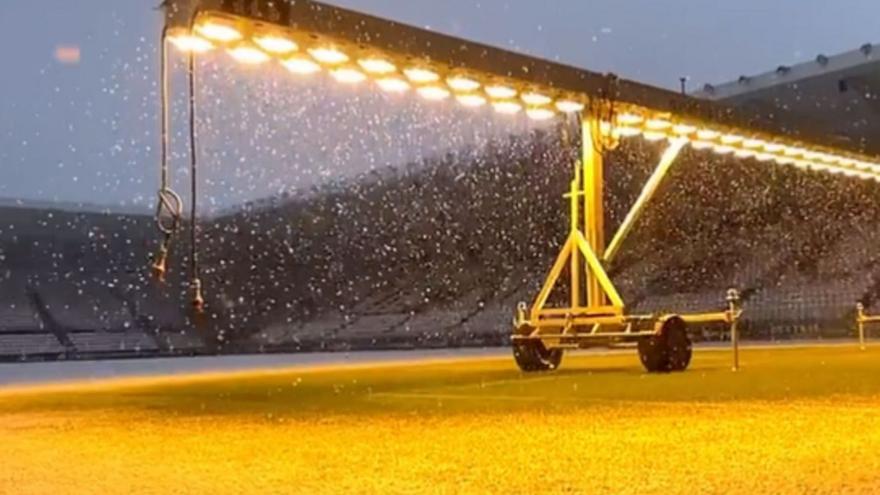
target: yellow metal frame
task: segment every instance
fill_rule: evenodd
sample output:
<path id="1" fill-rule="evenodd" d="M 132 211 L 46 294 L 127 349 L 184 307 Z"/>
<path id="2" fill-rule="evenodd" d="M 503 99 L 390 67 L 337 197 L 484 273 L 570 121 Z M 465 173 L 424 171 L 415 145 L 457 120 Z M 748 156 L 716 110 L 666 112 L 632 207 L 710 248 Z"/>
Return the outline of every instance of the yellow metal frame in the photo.
<path id="1" fill-rule="evenodd" d="M 629 341 L 656 334 L 661 327 L 655 324 L 670 315 L 629 315 L 625 313 L 625 304 L 603 265 L 611 262 L 656 192 L 682 150 L 688 143 L 688 139 L 673 139 L 626 217 L 606 248 L 604 222 L 604 159 L 601 147 L 610 132 L 603 132 L 601 117 L 585 112 L 581 119 L 582 156 L 574 165 L 569 192 L 564 195 L 569 201 L 569 234 L 531 307 L 521 303 L 515 321 L 514 339 L 539 339 L 549 348 L 570 348 Z M 728 293 L 727 309 L 722 311 L 674 315 L 689 323 L 723 322 L 729 324 L 734 352 L 734 369 L 738 368 L 738 342 L 736 323 L 741 314 L 738 294 L 733 290 Z M 547 307 L 548 300 L 567 265 L 570 273 L 570 299 L 566 307 Z"/>

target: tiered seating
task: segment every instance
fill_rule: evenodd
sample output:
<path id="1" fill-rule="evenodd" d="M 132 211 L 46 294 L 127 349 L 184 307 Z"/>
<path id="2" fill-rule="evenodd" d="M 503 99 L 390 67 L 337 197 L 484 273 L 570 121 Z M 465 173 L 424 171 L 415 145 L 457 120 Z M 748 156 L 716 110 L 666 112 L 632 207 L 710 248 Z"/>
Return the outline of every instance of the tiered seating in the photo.
<path id="1" fill-rule="evenodd" d="M 52 282 L 40 284 L 36 288 L 42 298 L 47 310 L 60 326 L 69 331 L 121 330 L 132 327 L 133 323 L 131 316 L 120 299 L 105 289 L 92 283 L 82 282 Z"/>
<path id="2" fill-rule="evenodd" d="M 45 357 L 59 357 L 65 353 L 65 348 L 57 339 L 53 334 L 46 333 L 38 334 L 22 334 L 2 333 L 0 336 L 0 359 L 21 359 Z"/>
<path id="3" fill-rule="evenodd" d="M 158 350 L 157 343 L 143 332 L 77 332 L 68 334 L 70 339 L 77 352 L 81 354 L 128 354 L 153 353 Z"/>

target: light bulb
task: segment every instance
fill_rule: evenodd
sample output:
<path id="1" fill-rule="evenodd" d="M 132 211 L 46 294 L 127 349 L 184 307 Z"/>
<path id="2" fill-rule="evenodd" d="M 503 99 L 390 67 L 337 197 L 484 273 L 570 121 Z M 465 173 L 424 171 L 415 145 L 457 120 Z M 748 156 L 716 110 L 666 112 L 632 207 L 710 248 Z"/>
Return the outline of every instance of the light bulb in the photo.
<path id="1" fill-rule="evenodd" d="M 268 34 L 261 36 L 257 36 L 253 38 L 255 43 L 266 52 L 281 55 L 287 54 L 295 51 L 298 49 L 298 45 L 290 39 L 279 35 L 274 35 Z"/>
<path id="2" fill-rule="evenodd" d="M 223 43 L 227 43 L 241 40 L 243 37 L 241 33 L 237 28 L 235 22 L 229 20 L 217 18 L 212 18 L 199 23 L 195 28 L 196 32 L 207 39 Z"/>
<path id="3" fill-rule="evenodd" d="M 321 69 L 320 65 L 314 61 L 303 56 L 292 57 L 282 61 L 282 65 L 288 70 L 294 74 L 305 75 L 313 74 L 320 71 Z"/>
<path id="4" fill-rule="evenodd" d="M 559 111 L 566 113 L 574 113 L 583 111 L 586 106 L 582 103 L 578 102 L 569 100 L 560 100 L 556 102 L 556 106 Z"/>
<path id="5" fill-rule="evenodd" d="M 362 82 L 367 79 L 367 76 L 359 70 L 349 67 L 341 67 L 343 68 L 338 68 L 331 71 L 331 76 L 338 82 L 346 84 L 354 84 Z"/>
<path id="6" fill-rule="evenodd" d="M 463 92 L 469 92 L 474 91 L 480 88 L 481 84 L 475 80 L 460 76 L 455 76 L 447 79 L 447 83 L 452 90 Z"/>
<path id="7" fill-rule="evenodd" d="M 427 100 L 436 101 L 442 100 L 447 98 L 450 96 L 450 92 L 446 89 L 439 86 L 425 86 L 417 89 L 418 94 Z"/>
<path id="8" fill-rule="evenodd" d="M 411 68 L 404 70 L 404 74 L 414 83 L 429 83 L 438 81 L 440 77 L 437 73 L 427 69 L 419 68 Z"/>
<path id="9" fill-rule="evenodd" d="M 397 67 L 389 61 L 378 58 L 359 59 L 358 63 L 367 73 L 374 74 L 389 74 L 397 71 Z"/>
<path id="10" fill-rule="evenodd" d="M 514 101 L 499 101 L 493 103 L 493 108 L 499 113 L 510 115 L 516 114 L 522 111 L 522 105 Z"/>
<path id="11" fill-rule="evenodd" d="M 179 51 L 190 53 L 204 53 L 213 49 L 214 49 L 214 45 L 206 39 L 196 35 L 181 33 L 181 34 L 169 36 L 168 39 Z"/>
<path id="12" fill-rule="evenodd" d="M 548 96 L 535 92 L 522 93 L 521 98 L 526 104 L 536 106 L 541 106 L 546 105 L 552 102 L 552 98 Z"/>
<path id="13" fill-rule="evenodd" d="M 261 64 L 266 62 L 271 58 L 266 53 L 260 50 L 256 46 L 249 44 L 241 44 L 227 51 L 236 60 L 244 64 L 253 65 Z"/>
<path id="14" fill-rule="evenodd" d="M 348 62 L 349 56 L 337 49 L 329 47 L 323 47 L 319 48 L 310 49 L 309 53 L 313 58 L 319 62 L 330 65 L 336 65 Z"/>
<path id="15" fill-rule="evenodd" d="M 493 85 L 485 87 L 486 94 L 492 98 L 499 99 L 507 99 L 515 97 L 517 95 L 517 91 L 514 89 L 506 86 L 500 85 Z"/>
<path id="16" fill-rule="evenodd" d="M 551 119 L 556 116 L 556 113 L 552 110 L 548 108 L 530 108 L 526 110 L 527 116 L 533 120 L 540 121 L 545 121 Z"/>
<path id="17" fill-rule="evenodd" d="M 376 84 L 383 90 L 390 93 L 401 93 L 410 89 L 410 84 L 401 78 L 389 77 L 377 80 Z"/>
<path id="18" fill-rule="evenodd" d="M 465 94 L 456 96 L 457 101 L 463 105 L 467 107 L 479 107 L 484 105 L 487 103 L 487 99 L 481 95 L 475 94 Z"/>

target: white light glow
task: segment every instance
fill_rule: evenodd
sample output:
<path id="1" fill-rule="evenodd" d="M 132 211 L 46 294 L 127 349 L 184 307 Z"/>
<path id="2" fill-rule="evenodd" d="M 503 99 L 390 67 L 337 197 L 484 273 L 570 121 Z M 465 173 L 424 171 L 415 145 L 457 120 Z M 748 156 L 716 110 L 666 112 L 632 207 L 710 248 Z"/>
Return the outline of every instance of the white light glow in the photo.
<path id="1" fill-rule="evenodd" d="M 269 55 L 259 49 L 255 46 L 250 44 L 241 44 L 229 50 L 228 51 L 231 56 L 240 63 L 251 65 L 256 65 L 264 63 L 270 60 Z"/>
<path id="2" fill-rule="evenodd" d="M 708 129 L 701 129 L 697 131 L 697 139 L 705 141 L 711 141 L 717 139 L 720 135 L 720 133 L 716 131 Z"/>
<path id="3" fill-rule="evenodd" d="M 378 58 L 371 58 L 367 59 L 362 59 L 357 62 L 367 73 L 374 74 L 389 74 L 397 71 L 397 67 L 392 63 L 386 60 Z"/>
<path id="4" fill-rule="evenodd" d="M 646 129 L 658 131 L 659 130 L 664 130 L 669 128 L 672 126 L 671 122 L 665 120 L 657 119 L 651 119 L 646 121 L 645 125 Z"/>
<path id="5" fill-rule="evenodd" d="M 261 36 L 253 37 L 254 42 L 262 49 L 266 52 L 279 55 L 283 55 L 288 54 L 297 50 L 298 46 L 295 42 L 288 38 L 277 35 L 265 35 Z"/>
<path id="6" fill-rule="evenodd" d="M 530 108 L 526 110 L 527 116 L 533 120 L 540 121 L 545 121 L 551 119 L 557 115 L 553 110 L 546 108 Z"/>
<path id="7" fill-rule="evenodd" d="M 319 72 L 321 69 L 320 65 L 314 61 L 301 55 L 300 57 L 293 57 L 282 61 L 282 64 L 286 69 L 295 74 L 302 75 L 307 75 Z"/>
<path id="8" fill-rule="evenodd" d="M 458 102 L 467 107 L 479 107 L 483 106 L 487 103 L 487 99 L 481 95 L 475 94 L 463 94 L 456 97 Z"/>
<path id="9" fill-rule="evenodd" d="M 673 133 L 680 135 L 687 135 L 695 133 L 698 129 L 694 126 L 685 124 L 677 124 L 673 126 Z"/>
<path id="10" fill-rule="evenodd" d="M 640 123 L 644 121 L 644 118 L 640 115 L 628 113 L 617 114 L 616 120 L 619 125 L 635 125 Z"/>
<path id="11" fill-rule="evenodd" d="M 730 145 L 739 143 L 743 142 L 744 138 L 742 136 L 730 134 L 725 134 L 720 137 L 720 142 L 724 145 Z"/>
<path id="12" fill-rule="evenodd" d="M 188 53 L 204 53 L 214 49 L 214 45 L 206 39 L 196 35 L 182 34 L 171 36 L 167 39 L 179 50 Z"/>
<path id="13" fill-rule="evenodd" d="M 404 74 L 413 82 L 418 84 L 429 83 L 438 81 L 440 77 L 437 73 L 427 69 L 421 68 L 410 68 L 405 70 L 404 69 Z"/>
<path id="14" fill-rule="evenodd" d="M 241 40 L 243 36 L 236 26 L 234 22 L 221 19 L 210 19 L 196 25 L 195 31 L 202 36 L 210 40 L 223 43 L 227 43 Z"/>
<path id="15" fill-rule="evenodd" d="M 452 90 L 463 92 L 469 92 L 474 91 L 480 88 L 481 84 L 475 80 L 460 76 L 455 76 L 447 79 L 447 83 Z"/>
<path id="16" fill-rule="evenodd" d="M 552 102 L 552 98 L 548 96 L 535 92 L 526 92 L 521 95 L 521 98 L 526 104 L 536 106 L 541 106 L 546 105 Z"/>
<path id="17" fill-rule="evenodd" d="M 410 89 L 411 85 L 406 81 L 400 78 L 392 77 L 383 78 L 376 81 L 377 85 L 384 91 L 391 93 L 401 93 Z"/>
<path id="18" fill-rule="evenodd" d="M 318 48 L 310 49 L 309 53 L 313 58 L 319 62 L 330 65 L 336 65 L 344 63 L 349 60 L 349 56 L 337 49 L 329 47 L 325 47 L 323 48 Z"/>
<path id="19" fill-rule="evenodd" d="M 418 94 L 424 98 L 428 100 L 435 101 L 443 100 L 449 98 L 451 94 L 449 90 L 439 86 L 425 86 L 417 89 Z"/>
<path id="20" fill-rule="evenodd" d="M 566 113 L 574 113 L 583 111 L 586 106 L 582 103 L 578 102 L 569 100 L 560 100 L 556 102 L 556 108 L 560 111 Z"/>
<path id="21" fill-rule="evenodd" d="M 494 109 L 499 113 L 510 115 L 516 114 L 522 111 L 522 105 L 516 102 L 512 101 L 499 101 L 493 103 Z"/>
<path id="22" fill-rule="evenodd" d="M 367 76 L 362 72 L 356 69 L 349 67 L 342 67 L 331 71 L 331 76 L 338 82 L 346 84 L 356 84 L 362 82 L 367 79 Z"/>
<path id="23" fill-rule="evenodd" d="M 515 89 L 505 86 L 497 85 L 486 86 L 485 90 L 488 96 L 495 99 L 506 99 L 513 98 L 517 95 L 517 91 Z"/>

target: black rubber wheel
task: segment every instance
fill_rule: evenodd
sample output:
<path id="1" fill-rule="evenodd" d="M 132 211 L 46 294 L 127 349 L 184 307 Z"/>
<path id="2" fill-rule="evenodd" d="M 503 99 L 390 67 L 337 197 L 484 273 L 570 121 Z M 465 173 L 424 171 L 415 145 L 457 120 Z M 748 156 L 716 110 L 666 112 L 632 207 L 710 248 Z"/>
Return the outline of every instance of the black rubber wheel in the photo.
<path id="1" fill-rule="evenodd" d="M 640 360 L 643 366 L 648 372 L 655 373 L 668 371 L 669 359 L 669 350 L 666 344 L 666 339 L 661 335 L 653 335 L 653 336 L 641 338 L 638 342 L 638 352 Z"/>
<path id="2" fill-rule="evenodd" d="M 641 339 L 638 343 L 638 351 L 640 359 L 647 372 L 660 373 L 682 371 L 686 370 L 691 360 L 692 354 L 692 344 L 686 330 L 686 324 L 680 317 L 671 317 L 659 322 L 660 328 L 657 334 Z"/>
<path id="3" fill-rule="evenodd" d="M 560 365 L 563 353 L 563 349 L 547 349 L 540 340 L 518 340 L 513 342 L 513 353 L 516 363 L 523 372 L 532 372 L 551 371 L 557 369 Z"/>
<path id="4" fill-rule="evenodd" d="M 662 332 L 666 338 L 668 350 L 668 365 L 669 371 L 677 372 L 686 370 L 690 363 L 692 356 L 692 343 L 687 332 L 686 323 L 681 319 L 676 317 L 670 319 L 665 322 Z"/>

